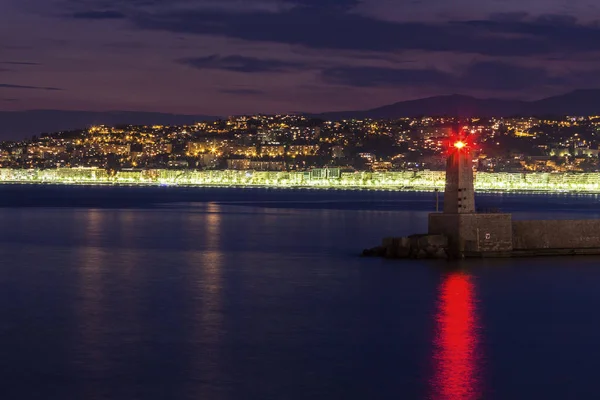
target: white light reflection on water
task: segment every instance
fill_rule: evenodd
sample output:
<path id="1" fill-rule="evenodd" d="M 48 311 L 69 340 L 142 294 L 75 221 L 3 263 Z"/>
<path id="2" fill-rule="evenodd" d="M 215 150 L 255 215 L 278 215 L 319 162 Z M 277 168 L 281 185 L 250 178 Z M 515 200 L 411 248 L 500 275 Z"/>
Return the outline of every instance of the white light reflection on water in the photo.
<path id="1" fill-rule="evenodd" d="M 208 398 L 216 400 L 224 397 L 223 389 L 219 384 L 222 380 L 221 373 L 222 369 L 220 352 L 223 329 L 223 290 L 221 236 L 221 206 L 216 203 L 207 203 L 206 208 L 206 213 L 199 216 L 190 216 L 186 221 L 188 233 L 192 234 L 204 230 L 198 236 L 204 238 L 204 243 L 201 243 L 202 251 L 193 250 L 188 258 L 189 262 L 191 300 L 196 303 L 191 307 L 193 312 L 191 332 L 193 336 L 190 340 L 192 348 L 191 360 L 190 393 L 192 398 Z"/>

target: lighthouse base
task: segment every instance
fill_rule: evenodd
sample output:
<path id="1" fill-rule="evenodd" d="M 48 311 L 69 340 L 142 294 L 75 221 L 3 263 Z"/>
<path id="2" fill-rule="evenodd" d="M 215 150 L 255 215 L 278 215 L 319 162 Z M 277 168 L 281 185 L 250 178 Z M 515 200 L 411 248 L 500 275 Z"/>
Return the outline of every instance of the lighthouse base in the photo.
<path id="1" fill-rule="evenodd" d="M 454 214 L 442 213 L 431 213 L 429 217 L 429 223 L 428 234 L 433 235 L 445 235 L 448 239 L 448 255 L 453 258 L 474 257 L 510 257 L 513 248 L 512 225 L 512 218 L 511 214 L 458 213 Z"/>

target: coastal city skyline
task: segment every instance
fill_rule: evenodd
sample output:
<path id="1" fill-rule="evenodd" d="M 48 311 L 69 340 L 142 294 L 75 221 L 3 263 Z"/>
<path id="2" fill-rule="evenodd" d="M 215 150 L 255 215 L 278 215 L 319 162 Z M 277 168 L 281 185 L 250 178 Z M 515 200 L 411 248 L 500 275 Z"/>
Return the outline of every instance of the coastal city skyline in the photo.
<path id="1" fill-rule="evenodd" d="M 115 126 L 99 125 L 84 129 L 43 134 L 26 140 L 0 142 L 0 181 L 18 183 L 55 183 L 229 186 L 352 188 L 407 190 L 430 190 L 443 188 L 448 140 L 459 132 L 468 139 L 473 170 L 477 171 L 475 186 L 478 190 L 500 190 L 600 192 L 600 116 L 574 117 L 451 118 L 447 117 L 404 118 L 392 120 L 359 119 L 330 121 L 299 115 L 256 115 L 234 117 L 185 125 L 121 125 Z"/>
<path id="2" fill-rule="evenodd" d="M 301 115 L 255 115 L 203 121 L 186 125 L 98 125 L 83 129 L 40 134 L 26 140 L 0 142 L 0 166 L 18 168 L 96 167 L 110 169 L 133 168 L 168 168 L 208 170 L 226 169 L 280 171 L 301 171 L 317 168 L 337 167 L 344 170 L 393 171 L 424 169 L 440 170 L 444 168 L 446 139 L 458 131 L 470 136 L 477 145 L 474 153 L 475 169 L 490 172 L 600 172 L 600 116 L 532 117 L 483 118 L 419 117 L 384 120 L 373 119 L 327 120 Z"/>
<path id="3" fill-rule="evenodd" d="M 589 0 L 506 2 L 445 2 L 432 0 L 399 4 L 385 0 L 280 0 L 259 1 L 159 0 L 133 1 L 99 0 L 75 1 L 61 0 L 7 0 L 0 4 L 0 45 L 0 110 L 52 109 L 98 111 L 113 110 L 144 111 L 204 115 L 231 115 L 265 113 L 318 112 L 367 109 L 404 100 L 456 93 L 486 98 L 533 100 L 600 85 L 598 54 L 600 48 L 599 7 Z"/>

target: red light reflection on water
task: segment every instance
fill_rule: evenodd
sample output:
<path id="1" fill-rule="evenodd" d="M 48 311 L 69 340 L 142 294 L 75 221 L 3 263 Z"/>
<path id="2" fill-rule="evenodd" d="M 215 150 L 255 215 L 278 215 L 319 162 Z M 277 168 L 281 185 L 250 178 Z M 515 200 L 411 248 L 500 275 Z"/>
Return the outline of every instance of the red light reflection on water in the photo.
<path id="1" fill-rule="evenodd" d="M 478 336 L 476 315 L 474 286 L 469 275 L 462 273 L 451 273 L 446 276 L 440 287 L 440 292 L 438 310 L 436 315 L 437 329 L 434 346 L 435 375 L 432 384 L 433 394 L 432 398 L 442 400 L 466 400 L 478 398 L 479 394 L 479 372 L 477 348 L 478 344 Z"/>

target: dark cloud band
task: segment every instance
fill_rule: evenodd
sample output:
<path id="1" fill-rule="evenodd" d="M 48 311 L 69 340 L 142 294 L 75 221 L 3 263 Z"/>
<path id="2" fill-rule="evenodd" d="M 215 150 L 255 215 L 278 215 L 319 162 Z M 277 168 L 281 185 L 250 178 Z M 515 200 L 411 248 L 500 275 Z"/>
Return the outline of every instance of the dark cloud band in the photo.
<path id="1" fill-rule="evenodd" d="M 444 91 L 462 92 L 470 89 L 483 90 L 506 91 L 527 89 L 568 83 L 568 79 L 551 76 L 544 68 L 523 67 L 501 62 L 477 62 L 468 66 L 461 73 L 453 74 L 432 69 L 408 69 L 386 68 L 356 67 L 344 67 L 327 69 L 322 72 L 323 79 L 329 83 L 358 87 L 387 87 L 420 86 L 434 87 Z"/>
<path id="2" fill-rule="evenodd" d="M 118 11 L 87 11 L 85 12 L 79 12 L 72 14 L 72 17 L 76 19 L 94 19 L 99 20 L 122 19 L 126 17 L 125 14 Z"/>
<path id="3" fill-rule="evenodd" d="M 0 90 L 1 88 L 10 89 L 15 89 L 34 90 L 38 90 L 55 91 L 59 91 L 63 90 L 61 88 L 51 87 L 30 86 L 24 85 L 20 85 L 10 84 L 0 83 Z"/>
<path id="4" fill-rule="evenodd" d="M 302 63 L 291 62 L 272 59 L 263 59 L 234 55 L 222 57 L 216 54 L 210 56 L 194 58 L 187 58 L 178 60 L 179 63 L 187 65 L 197 69 L 212 69 L 225 70 L 237 72 L 250 73 L 283 72 L 300 69 L 307 66 Z"/>
<path id="5" fill-rule="evenodd" d="M 492 56 L 521 56 L 568 52 L 600 50 L 600 27 L 596 25 L 581 25 L 569 17 L 548 15 L 536 18 L 513 17 L 505 16 L 479 21 L 432 23 L 382 21 L 350 12 L 340 12 L 329 8 L 298 7 L 278 13 L 262 12 L 242 13 L 218 11 L 197 11 L 142 14 L 133 17 L 134 24 L 145 29 L 204 35 L 217 35 L 251 41 L 262 41 L 304 46 L 321 49 L 385 51 L 418 50 L 484 54 Z"/>

